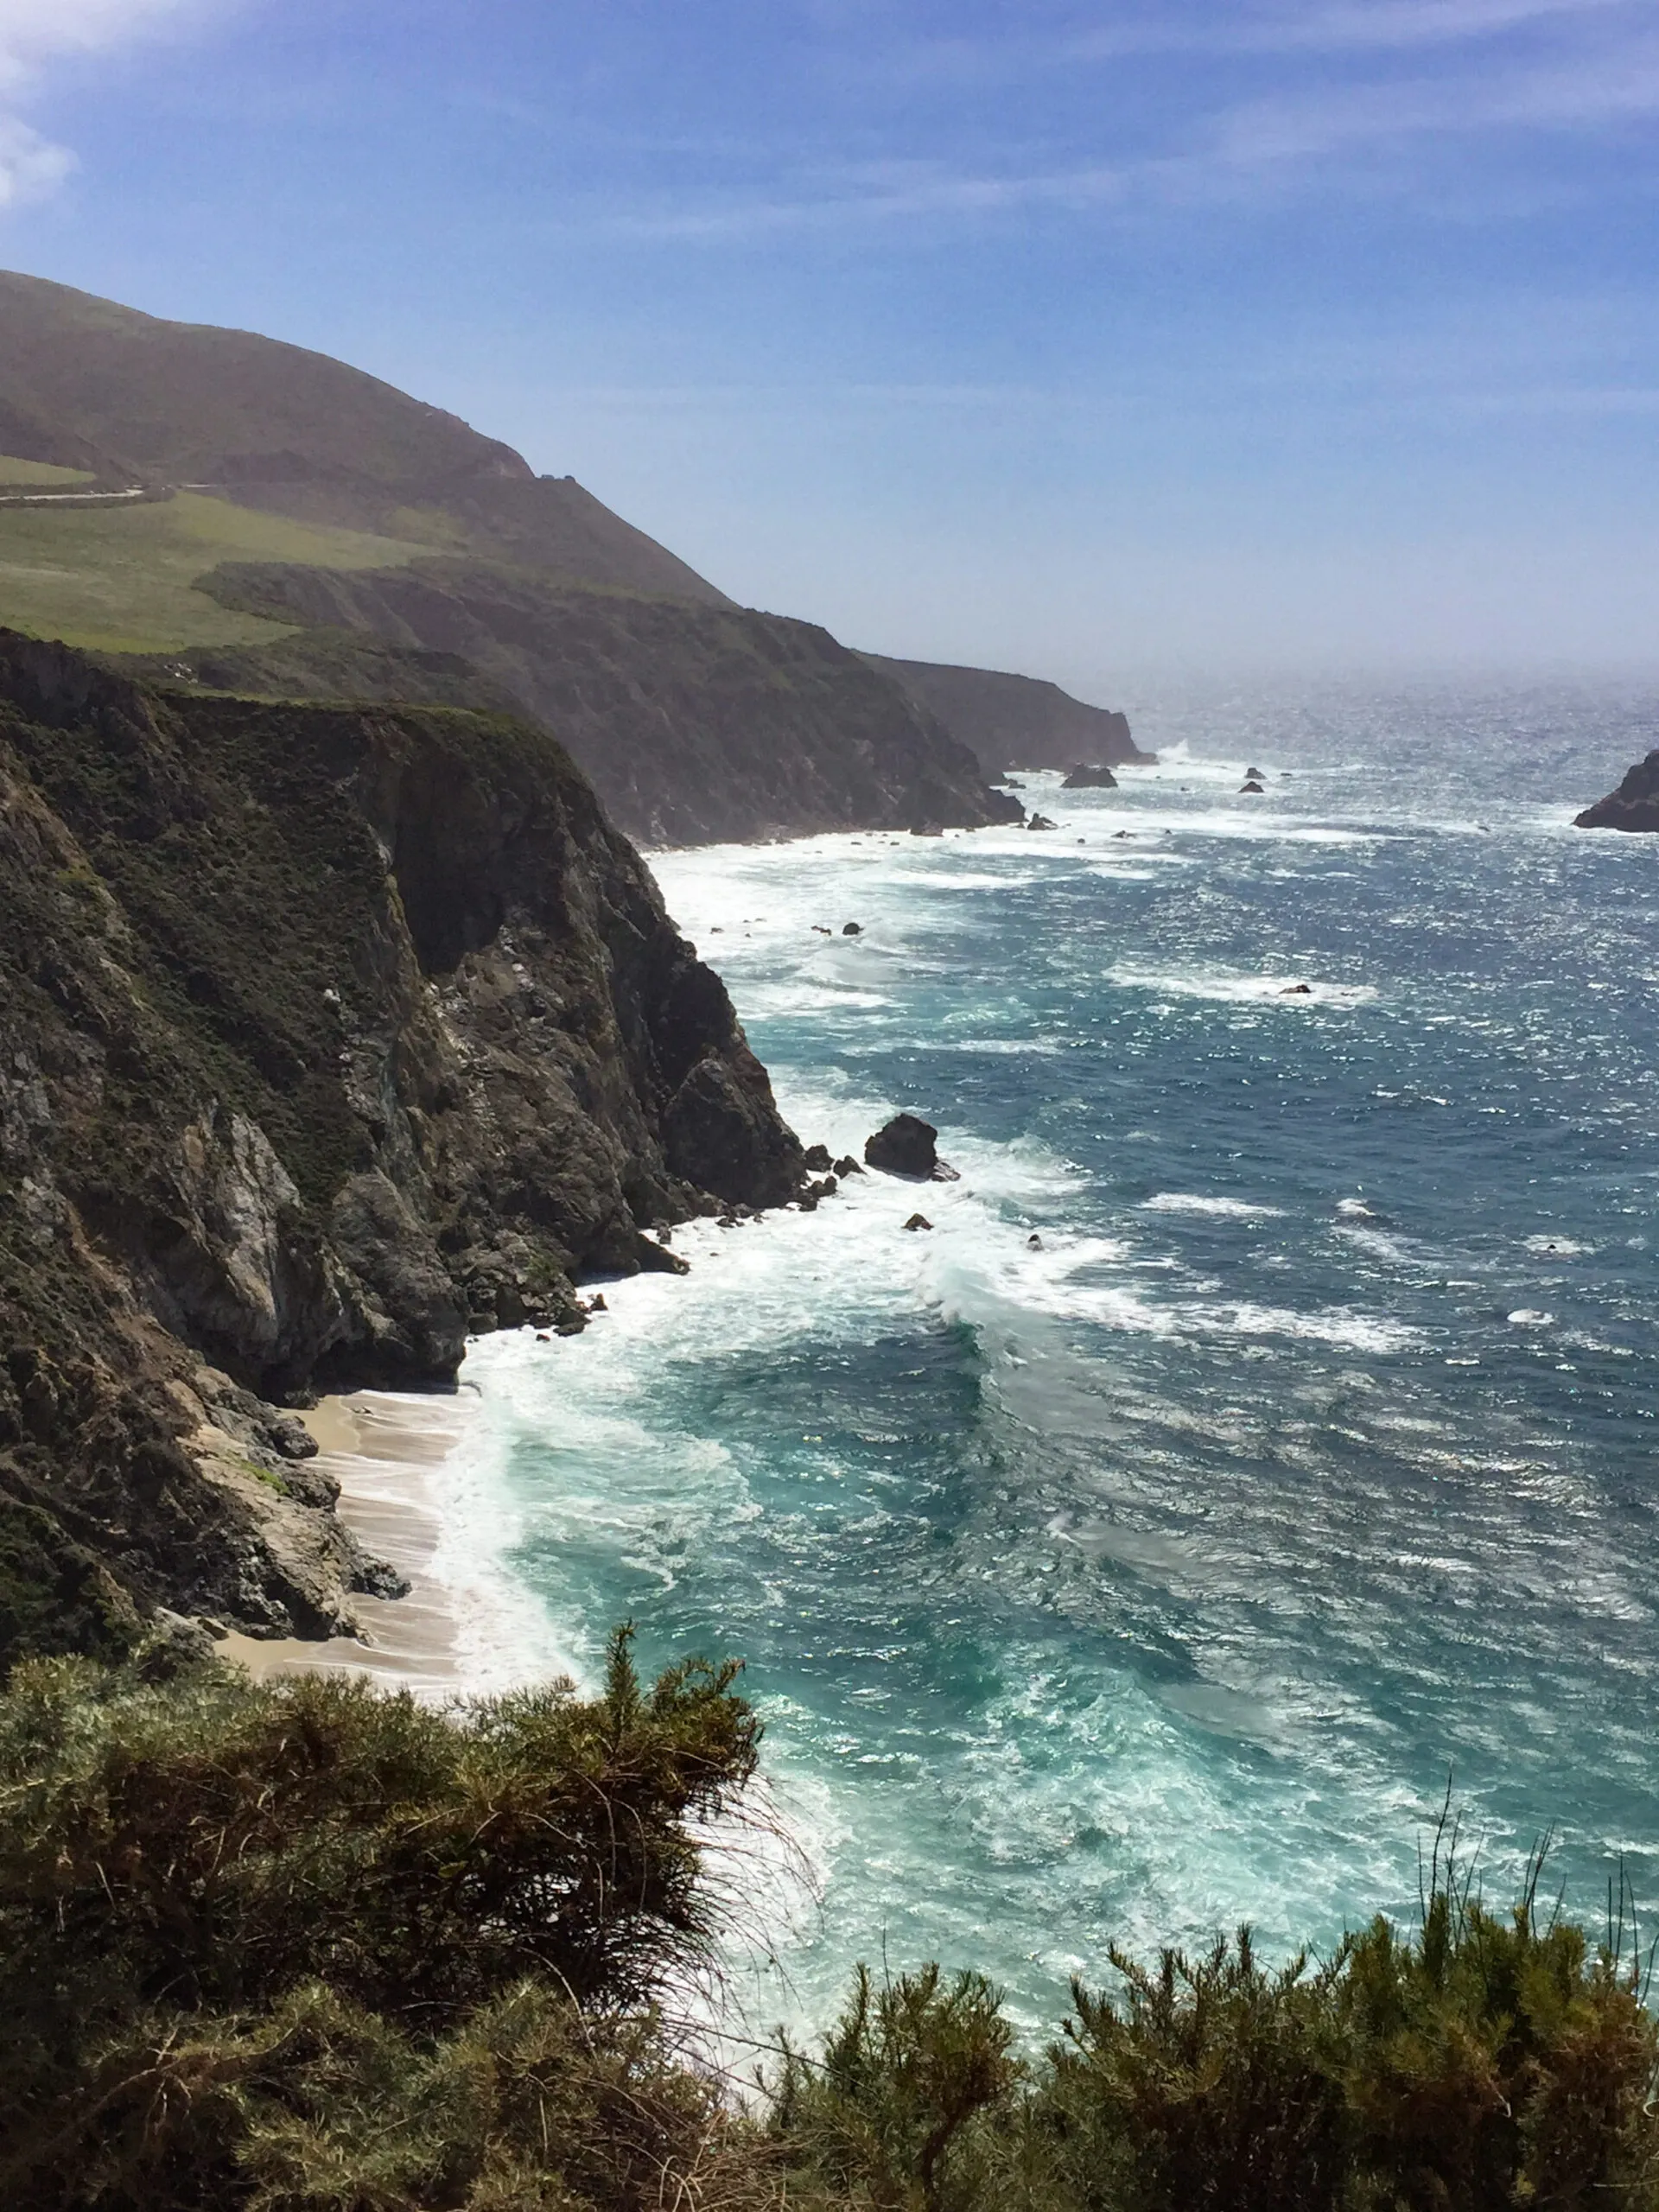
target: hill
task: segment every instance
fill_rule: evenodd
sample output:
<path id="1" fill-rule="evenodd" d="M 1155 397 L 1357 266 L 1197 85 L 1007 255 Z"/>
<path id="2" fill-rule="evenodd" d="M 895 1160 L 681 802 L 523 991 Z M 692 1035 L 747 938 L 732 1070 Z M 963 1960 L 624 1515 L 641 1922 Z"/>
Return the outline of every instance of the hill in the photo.
<path id="1" fill-rule="evenodd" d="M 539 478 L 512 448 L 342 362 L 251 334 L 172 322 L 32 277 L 0 273 L 0 620 L 34 634 L 138 660 L 138 672 L 212 690 L 518 709 L 547 721 L 588 769 L 620 823 L 658 842 L 776 836 L 836 829 L 982 824 L 1013 811 L 925 706 L 813 626 L 737 610 L 715 588 L 569 479 Z"/>
<path id="2" fill-rule="evenodd" d="M 1052 682 L 1001 671 L 866 655 L 871 664 L 889 675 L 974 753 L 983 773 L 995 778 L 1013 768 L 1069 768 L 1079 764 L 1116 766 L 1152 760 L 1135 745 L 1126 715 L 1077 700 Z"/>
<path id="3" fill-rule="evenodd" d="M 568 478 L 538 477 L 520 454 L 452 416 L 336 359 L 254 334 L 165 321 L 36 277 L 0 271 L 0 454 L 88 473 L 107 486 L 138 483 L 210 491 L 226 501 L 306 523 L 527 563 L 619 588 L 728 604 L 715 587 Z"/>

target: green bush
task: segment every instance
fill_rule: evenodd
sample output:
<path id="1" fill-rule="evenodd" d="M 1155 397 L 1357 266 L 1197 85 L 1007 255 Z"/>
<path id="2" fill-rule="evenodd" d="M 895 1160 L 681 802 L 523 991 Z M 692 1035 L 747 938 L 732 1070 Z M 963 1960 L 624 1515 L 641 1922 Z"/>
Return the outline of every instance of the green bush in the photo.
<path id="1" fill-rule="evenodd" d="M 731 2129 L 710 2087 L 671 2061 L 650 2004 L 664 1975 L 708 1942 L 694 1824 L 723 1808 L 753 1774 L 758 1727 L 725 1669 L 686 1663 L 643 1690 L 624 1633 L 614 1642 L 605 1695 L 584 1701 L 567 1685 L 438 1713 L 359 1681 L 313 1677 L 263 1687 L 210 1663 L 162 1683 L 67 1659 L 17 1668 L 0 1707 L 0 2202 L 21 2206 L 372 2208 L 654 2204 L 660 2175 Z"/>
<path id="2" fill-rule="evenodd" d="M 29 2212 L 1659 2212 L 1659 2032 L 1645 2008 L 1645 1962 L 1611 1912 L 1603 1942 L 1538 1905 L 1539 1861 L 1511 1913 L 1490 1913 L 1438 1839 L 1414 1930 L 1377 1918 L 1322 1961 L 1264 1962 L 1247 1929 L 1194 1958 L 1172 1948 L 1147 1965 L 1112 1948 L 1113 1991 L 1077 1986 L 1064 2036 L 1045 2053 L 1023 2056 L 996 1991 L 976 1974 L 857 1974 L 842 2018 L 812 2049 L 780 2042 L 756 2098 L 736 2100 L 664 2016 L 662 1993 L 708 1955 L 712 1929 L 699 1839 L 753 1775 L 759 1729 L 729 1668 L 686 1662 L 643 1687 L 620 1631 L 601 1696 L 583 1700 L 569 1685 L 436 1712 L 364 1682 L 315 1676 L 268 1685 L 156 1644 L 121 1668 L 65 1658 L 20 1665 L 0 1696 L 0 2205 Z"/>

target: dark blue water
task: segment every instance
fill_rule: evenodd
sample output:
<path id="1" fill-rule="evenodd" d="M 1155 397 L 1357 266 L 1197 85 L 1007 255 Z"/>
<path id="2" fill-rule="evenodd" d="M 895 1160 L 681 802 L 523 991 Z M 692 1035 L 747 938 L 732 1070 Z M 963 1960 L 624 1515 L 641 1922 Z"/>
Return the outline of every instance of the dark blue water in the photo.
<path id="1" fill-rule="evenodd" d="M 1617 1861 L 1659 1906 L 1655 1321 L 1659 842 L 1572 831 L 1569 817 L 1659 737 L 1641 697 L 1569 692 L 1221 702 L 1142 715 L 1142 739 L 1191 747 L 1110 793 L 1027 792 L 1062 828 L 926 840 L 868 838 L 661 856 L 658 869 L 677 918 L 723 972 L 797 1127 L 842 1153 L 899 1106 L 926 1114 L 964 1179 L 922 1191 L 871 1176 L 810 1216 L 679 1235 L 694 1274 L 620 1287 L 607 1319 L 554 1352 L 505 1338 L 472 1362 L 500 1438 L 513 1561 L 579 1651 L 630 1614 L 652 1659 L 690 1647 L 742 1654 L 769 1724 L 769 1769 L 823 1897 L 783 1939 L 803 2008 L 819 2012 L 853 1955 L 984 1964 L 1033 2017 L 1056 2013 L 1069 1972 L 1100 1972 L 1107 1941 L 1198 1936 L 1249 1916 L 1274 1942 L 1327 1941 L 1357 1916 L 1415 1899 L 1415 1847 L 1451 1777 L 1501 1891 L 1515 1858 L 1549 1827 L 1571 1901 L 1593 1913 Z M 1246 760 L 1269 771 L 1264 799 L 1237 795 Z"/>

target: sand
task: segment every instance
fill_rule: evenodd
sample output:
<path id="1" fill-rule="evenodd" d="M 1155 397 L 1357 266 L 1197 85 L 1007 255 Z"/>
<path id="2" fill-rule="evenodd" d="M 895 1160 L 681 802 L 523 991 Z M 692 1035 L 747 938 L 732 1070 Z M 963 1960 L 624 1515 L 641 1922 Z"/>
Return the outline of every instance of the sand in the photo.
<path id="1" fill-rule="evenodd" d="M 216 1645 L 220 1656 L 238 1660 L 259 1679 L 277 1674 L 323 1671 L 365 1674 L 436 1700 L 460 1692 L 461 1686 L 455 1613 L 450 1593 L 432 1571 L 442 1529 L 438 1489 L 445 1463 L 467 1432 L 467 1408 L 455 1399 L 365 1392 L 325 1399 L 302 1417 L 320 1446 L 320 1460 L 340 1482 L 340 1515 L 372 1554 L 392 1563 L 410 1582 L 410 1595 L 398 1600 L 359 1597 L 354 1604 L 363 1639 L 259 1639 L 232 1631 Z"/>

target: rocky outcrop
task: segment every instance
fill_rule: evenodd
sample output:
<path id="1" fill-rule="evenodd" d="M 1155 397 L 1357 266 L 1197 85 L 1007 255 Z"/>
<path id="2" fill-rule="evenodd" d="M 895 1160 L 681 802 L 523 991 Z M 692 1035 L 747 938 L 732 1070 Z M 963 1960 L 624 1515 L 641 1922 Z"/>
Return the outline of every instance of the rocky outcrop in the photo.
<path id="1" fill-rule="evenodd" d="M 939 1160 L 937 1147 L 938 1129 L 918 1116 L 906 1112 L 895 1116 L 867 1141 L 864 1149 L 865 1164 L 880 1171 L 911 1180 L 955 1181 L 960 1179 L 956 1171 Z"/>
<path id="2" fill-rule="evenodd" d="M 672 928 L 649 874 L 559 746 L 512 721 L 451 711 L 328 708 L 157 694 L 66 650 L 0 633 L 0 1644 L 117 1642 L 149 1607 L 217 1612 L 264 1630 L 321 1633 L 348 1617 L 353 1587 L 378 1586 L 306 1470 L 296 1423 L 276 1408 L 322 1387 L 450 1385 L 469 1332 L 529 1321 L 574 1325 L 582 1275 L 677 1264 L 646 1231 L 700 1211 L 781 1203 L 800 1186 L 803 1160 L 718 981 Z"/>
<path id="3" fill-rule="evenodd" d="M 352 632 L 399 651 L 457 656 L 556 734 L 590 775 L 612 818 L 630 835 L 653 844 L 741 840 L 843 830 L 969 827 L 1018 817 L 1014 801 L 988 788 L 972 755 L 894 683 L 814 625 L 760 613 L 568 588 L 554 580 L 467 562 L 421 561 L 404 569 L 353 573 L 276 564 L 238 564 L 214 570 L 199 587 L 240 610 L 305 626 L 306 634 L 270 652 L 264 683 L 309 692 L 340 687 L 340 640 Z M 321 684 L 308 673 L 318 652 L 327 668 Z"/>
<path id="4" fill-rule="evenodd" d="M 1126 715 L 1077 700 L 1052 683 L 1006 672 L 870 655 L 869 661 L 897 681 L 975 753 L 985 775 L 997 777 L 1010 768 L 1064 768 L 1082 760 L 1112 766 L 1151 762 L 1155 758 L 1135 747 Z"/>
<path id="5" fill-rule="evenodd" d="M 1616 791 L 1577 816 L 1574 826 L 1583 829 L 1611 829 L 1635 832 L 1659 832 L 1659 750 L 1655 750 L 1629 771 Z"/>
<path id="6" fill-rule="evenodd" d="M 1065 779 L 1062 785 L 1063 789 L 1118 789 L 1117 779 L 1105 765 L 1078 764 L 1073 767 Z"/>

